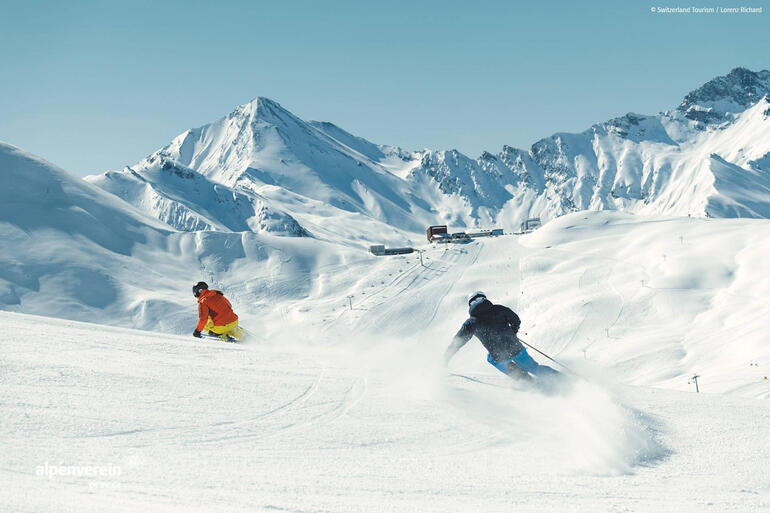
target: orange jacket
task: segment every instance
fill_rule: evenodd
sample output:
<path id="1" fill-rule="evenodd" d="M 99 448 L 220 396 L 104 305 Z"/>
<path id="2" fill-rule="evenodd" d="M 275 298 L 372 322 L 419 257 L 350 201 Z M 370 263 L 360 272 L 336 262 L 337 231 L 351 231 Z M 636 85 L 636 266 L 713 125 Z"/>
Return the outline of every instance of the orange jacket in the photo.
<path id="1" fill-rule="evenodd" d="M 211 290 L 203 290 L 198 298 L 198 305 L 199 319 L 196 330 L 202 331 L 209 317 L 211 318 L 215 326 L 223 326 L 238 320 L 238 316 L 233 312 L 231 303 L 225 297 L 221 291 Z"/>

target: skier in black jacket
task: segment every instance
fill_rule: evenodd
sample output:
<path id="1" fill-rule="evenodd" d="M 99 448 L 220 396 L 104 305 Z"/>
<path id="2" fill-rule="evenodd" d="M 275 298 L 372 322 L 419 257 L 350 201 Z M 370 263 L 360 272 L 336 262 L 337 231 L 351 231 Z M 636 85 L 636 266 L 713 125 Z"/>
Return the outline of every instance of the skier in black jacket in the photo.
<path id="1" fill-rule="evenodd" d="M 447 364 L 457 351 L 475 335 L 481 342 L 489 354 L 487 358 L 488 362 L 504 373 L 512 377 L 530 379 L 529 373 L 537 376 L 560 375 L 557 371 L 547 366 L 541 365 L 534 361 L 518 339 L 517 335 L 521 322 L 518 316 L 509 308 L 502 305 L 494 305 L 487 299 L 485 294 L 479 291 L 468 296 L 469 312 L 470 316 L 464 323 L 445 352 L 445 364 Z"/>

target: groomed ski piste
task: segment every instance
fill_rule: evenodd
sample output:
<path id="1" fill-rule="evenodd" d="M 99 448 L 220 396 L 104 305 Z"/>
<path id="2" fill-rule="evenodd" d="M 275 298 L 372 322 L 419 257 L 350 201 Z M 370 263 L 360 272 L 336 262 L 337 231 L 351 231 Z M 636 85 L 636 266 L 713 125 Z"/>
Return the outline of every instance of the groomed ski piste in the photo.
<path id="1" fill-rule="evenodd" d="M 121 316 L 96 324 L 0 311 L 4 334 L 0 339 L 2 421 L 0 425 L 0 512 L 236 512 L 245 511 L 338 512 L 528 511 L 743 512 L 770 509 L 769 372 L 770 225 L 767 221 L 639 217 L 620 213 L 580 212 L 557 219 L 532 234 L 474 241 L 463 245 L 424 246 L 423 265 L 416 255 L 381 258 L 366 255 L 334 257 L 325 246 L 308 256 L 299 245 L 289 257 L 264 261 L 267 273 L 257 276 L 251 267 L 228 263 L 228 280 L 222 285 L 252 336 L 246 343 L 230 344 L 190 337 L 195 320 L 194 298 L 189 297 L 189 315 L 174 333 L 120 328 Z M 444 369 L 440 356 L 467 315 L 465 296 L 481 288 L 493 302 L 510 305 L 523 318 L 521 337 L 584 376 L 550 394 L 516 385 L 489 365 L 480 343 L 471 340 Z M 248 300 L 252 291 L 268 286 L 273 299 Z M 162 292 L 183 302 L 189 290 Z M 170 268 L 163 284 L 181 280 Z M 699 394 L 689 377 L 699 374 Z M 308 265 L 293 267 L 301 256 Z"/>

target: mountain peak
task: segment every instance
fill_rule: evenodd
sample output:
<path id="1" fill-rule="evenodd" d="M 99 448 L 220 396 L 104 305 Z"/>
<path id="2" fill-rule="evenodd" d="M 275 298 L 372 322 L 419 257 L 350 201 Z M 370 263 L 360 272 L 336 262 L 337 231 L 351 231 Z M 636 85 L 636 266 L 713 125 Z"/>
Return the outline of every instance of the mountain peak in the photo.
<path id="1" fill-rule="evenodd" d="M 269 98 L 257 96 L 250 102 L 237 106 L 229 116 L 231 118 L 238 118 L 259 119 L 270 122 L 279 119 L 294 118 L 296 117 L 277 102 Z"/>
<path id="2" fill-rule="evenodd" d="M 279 103 L 271 99 L 261 96 L 257 96 L 247 104 L 253 106 L 258 109 L 278 109 L 285 110 Z"/>
<path id="3" fill-rule="evenodd" d="M 709 123 L 723 121 L 725 113 L 729 112 L 736 113 L 741 112 L 767 95 L 770 95 L 770 71 L 766 70 L 755 72 L 742 67 L 736 67 L 726 75 L 717 77 L 709 81 L 699 88 L 687 94 L 678 109 L 685 114 L 688 118 Z"/>

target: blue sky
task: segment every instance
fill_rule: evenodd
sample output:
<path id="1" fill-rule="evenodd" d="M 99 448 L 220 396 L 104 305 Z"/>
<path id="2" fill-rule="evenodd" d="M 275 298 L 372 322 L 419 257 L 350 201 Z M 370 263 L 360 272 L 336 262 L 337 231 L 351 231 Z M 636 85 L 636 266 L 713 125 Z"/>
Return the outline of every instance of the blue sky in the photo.
<path id="1" fill-rule="evenodd" d="M 375 142 L 409 148 L 457 149 L 473 157 L 484 150 L 497 151 L 505 144 L 524 148 L 556 131 L 580 131 L 597 122 L 629 112 L 652 113 L 675 107 L 687 92 L 739 65 L 755 70 L 770 68 L 770 14 L 764 2 L 736 3 L 764 8 L 764 14 L 653 14 L 650 8 L 683 5 L 675 2 L 627 0 L 585 2 L 454 0 L 413 2 L 257 1 L 57 2 L 0 0 L 0 141 L 15 144 L 81 176 L 133 164 L 186 129 L 208 123 L 257 96 L 271 97 L 301 118 L 329 121 Z"/>

